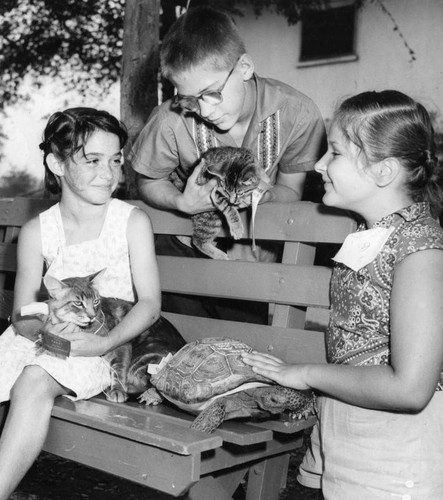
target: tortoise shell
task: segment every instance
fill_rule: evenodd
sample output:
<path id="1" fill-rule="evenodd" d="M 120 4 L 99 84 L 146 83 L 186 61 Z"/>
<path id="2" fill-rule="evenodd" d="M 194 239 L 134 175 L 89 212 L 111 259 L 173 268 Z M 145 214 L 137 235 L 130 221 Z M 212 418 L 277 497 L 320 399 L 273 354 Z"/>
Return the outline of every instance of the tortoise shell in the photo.
<path id="1" fill-rule="evenodd" d="M 251 367 L 243 362 L 241 352 L 249 352 L 253 349 L 248 345 L 237 340 L 229 338 L 206 338 L 184 345 L 159 372 L 151 377 L 151 382 L 162 394 L 186 404 L 192 404 L 201 402 L 234 389 L 245 383 L 254 382 L 264 382 L 269 384 L 269 380 L 253 372 Z"/>

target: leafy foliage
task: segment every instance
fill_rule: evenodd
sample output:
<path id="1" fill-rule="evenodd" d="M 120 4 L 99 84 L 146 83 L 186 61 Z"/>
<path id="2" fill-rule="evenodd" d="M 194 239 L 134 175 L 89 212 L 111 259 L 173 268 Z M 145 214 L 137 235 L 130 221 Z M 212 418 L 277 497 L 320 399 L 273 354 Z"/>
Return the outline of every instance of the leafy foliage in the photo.
<path id="1" fill-rule="evenodd" d="M 121 70 L 121 56 L 123 24 L 124 0 L 3 0 L 0 4 L 0 102 L 0 109 L 7 104 L 13 104 L 25 96 L 21 93 L 20 84 L 26 76 L 30 76 L 36 86 L 40 85 L 43 77 L 61 77 L 68 89 L 93 92 L 91 85 L 96 86 L 96 93 L 105 91 L 119 78 Z"/>
<path id="2" fill-rule="evenodd" d="M 12 197 L 25 195 L 39 188 L 39 181 L 28 172 L 24 170 L 15 169 L 2 176 L 0 183 L 0 197 Z"/>
<path id="3" fill-rule="evenodd" d="M 21 88 L 21 83 L 27 76 L 37 88 L 42 84 L 43 77 L 59 77 L 65 83 L 67 90 L 76 89 L 83 93 L 104 93 L 120 78 L 125 0 L 1 0 L 0 8 L 0 110 L 8 104 L 12 104 L 26 97 Z M 202 4 L 222 8 L 242 16 L 241 4 L 252 6 L 256 15 L 260 15 L 264 9 L 272 8 L 287 17 L 289 23 L 294 24 L 300 19 L 302 7 L 326 4 L 328 0 L 191 0 L 192 7 Z M 162 0 L 163 12 L 161 34 L 165 32 L 172 21 L 171 14 L 177 6 L 183 8 L 187 5 L 187 0 Z"/>
<path id="4" fill-rule="evenodd" d="M 41 85 L 44 77 L 58 77 L 65 83 L 67 90 L 75 89 L 83 93 L 99 95 L 105 93 L 120 78 L 125 0 L 0 0 L 0 110 L 26 97 L 21 88 L 21 83 L 27 75 L 35 86 Z M 185 8 L 189 3 L 191 8 L 202 4 L 225 9 L 234 14 L 241 15 L 243 6 L 251 7 L 258 17 L 267 9 L 271 9 L 284 16 L 291 26 L 300 20 L 304 8 L 319 8 L 329 4 L 331 0 L 189 0 L 161 0 L 162 9 L 160 37 L 164 34 L 175 17 L 176 7 Z M 358 7 L 370 2 L 377 4 L 390 19 L 413 60 L 415 56 L 404 37 L 391 13 L 387 9 L 382 0 L 356 0 Z"/>

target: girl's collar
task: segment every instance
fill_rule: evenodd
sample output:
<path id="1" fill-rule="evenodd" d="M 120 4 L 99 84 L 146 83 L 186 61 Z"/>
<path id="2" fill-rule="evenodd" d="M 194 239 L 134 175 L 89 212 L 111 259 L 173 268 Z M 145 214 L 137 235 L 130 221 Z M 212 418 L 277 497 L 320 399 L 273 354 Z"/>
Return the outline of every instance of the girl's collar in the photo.
<path id="1" fill-rule="evenodd" d="M 393 225 L 400 219 L 410 222 L 424 216 L 431 216 L 430 206 L 428 202 L 416 202 L 416 203 L 400 209 L 380 219 L 373 224 L 371 228 L 379 227 L 383 227 L 387 228 Z M 366 230 L 367 228 L 366 223 L 360 223 L 358 230 Z"/>

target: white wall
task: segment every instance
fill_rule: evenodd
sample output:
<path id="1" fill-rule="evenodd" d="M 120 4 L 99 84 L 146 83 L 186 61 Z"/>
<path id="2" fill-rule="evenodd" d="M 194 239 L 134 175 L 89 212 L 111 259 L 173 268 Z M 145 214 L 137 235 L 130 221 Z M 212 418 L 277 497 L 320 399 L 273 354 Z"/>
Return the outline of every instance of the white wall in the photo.
<path id="1" fill-rule="evenodd" d="M 300 45 L 300 24 L 288 26 L 286 19 L 267 10 L 259 18 L 245 9 L 245 17 L 237 17 L 236 21 L 243 36 L 248 50 L 254 59 L 259 75 L 278 79 L 290 84 L 306 94 L 316 102 L 325 118 L 330 118 L 338 98 L 367 90 L 398 89 L 421 101 L 428 109 L 438 111 L 443 118 L 443 0 L 384 0 L 384 4 L 392 14 L 408 44 L 414 50 L 416 59 L 412 61 L 408 51 L 390 19 L 376 2 L 367 2 L 357 13 L 356 53 L 358 57 L 356 61 L 297 68 Z"/>

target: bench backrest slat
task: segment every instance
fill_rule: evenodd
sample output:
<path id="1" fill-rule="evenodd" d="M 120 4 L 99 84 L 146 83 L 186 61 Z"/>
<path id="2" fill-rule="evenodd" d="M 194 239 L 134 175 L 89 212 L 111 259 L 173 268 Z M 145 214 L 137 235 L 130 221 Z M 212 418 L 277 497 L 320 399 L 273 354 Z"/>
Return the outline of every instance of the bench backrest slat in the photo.
<path id="1" fill-rule="evenodd" d="M 179 329 L 187 340 L 191 341 L 207 337 L 210 331 L 211 336 L 240 338 L 258 350 L 272 354 L 290 362 L 307 362 L 320 363 L 325 362 L 326 357 L 325 352 L 324 334 L 321 332 L 301 330 L 233 321 L 215 321 L 209 318 L 187 316 L 171 313 L 163 313 Z"/>
<path id="2" fill-rule="evenodd" d="M 263 263 L 258 264 L 254 263 L 237 261 L 215 261 L 207 259 L 187 259 L 179 257 L 163 257 L 158 258 L 162 290 L 165 291 L 218 297 L 307 306 L 314 305 L 327 307 L 329 303 L 328 294 L 328 285 L 330 277 L 330 269 L 319 266 L 297 266 L 287 264 Z"/>
<path id="3" fill-rule="evenodd" d="M 355 227 L 354 221 L 339 211 L 308 202 L 299 202 L 288 204 L 279 204 L 275 203 L 260 205 L 257 214 L 255 226 L 255 238 L 283 241 L 298 241 L 320 243 L 341 243 L 348 233 L 353 231 Z M 24 198 L 2 198 L 0 202 L 0 226 L 15 226 L 20 227 L 31 218 L 55 203 L 55 200 Z M 142 208 L 151 216 L 155 234 L 175 234 L 190 235 L 192 231 L 191 221 L 187 218 L 176 213 L 158 210 L 147 206 L 143 202 L 130 200 L 129 202 Z M 249 217 L 247 212 L 243 211 L 241 215 L 247 232 L 249 229 Z M 249 231 L 246 236 L 251 237 Z"/>
<path id="4" fill-rule="evenodd" d="M 288 204 L 272 203 L 258 206 L 255 224 L 255 238 L 265 240 L 311 242 L 318 243 L 341 243 L 348 233 L 354 230 L 355 224 L 353 220 L 340 211 L 324 207 L 314 203 L 302 202 Z M 190 219 L 176 213 L 158 210 L 147 206 L 139 201 L 130 201 L 134 204 L 147 211 L 150 217 L 156 234 L 167 234 L 192 235 L 192 225 Z M 247 211 L 242 211 L 241 215 L 245 231 L 245 238 L 251 238 L 250 218 Z M 221 236 L 226 235 L 226 231 L 222 231 Z"/>

